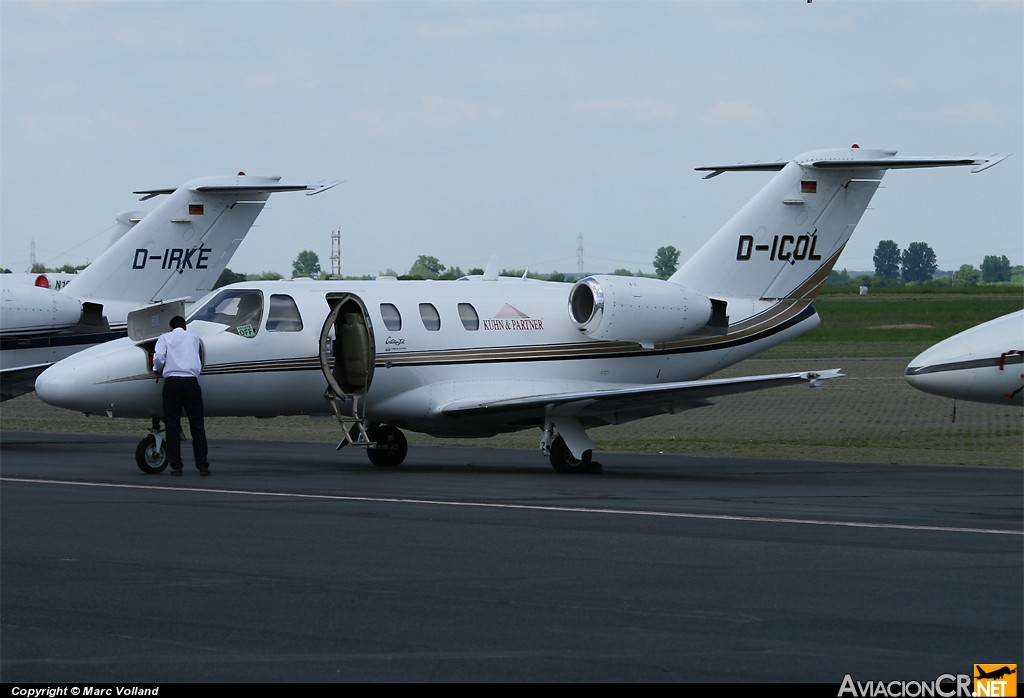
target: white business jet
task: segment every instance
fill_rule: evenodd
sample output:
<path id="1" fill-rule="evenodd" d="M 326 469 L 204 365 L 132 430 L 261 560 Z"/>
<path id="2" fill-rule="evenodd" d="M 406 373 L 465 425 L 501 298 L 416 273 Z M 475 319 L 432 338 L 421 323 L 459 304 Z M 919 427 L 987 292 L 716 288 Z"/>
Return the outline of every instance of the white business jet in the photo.
<path id="1" fill-rule="evenodd" d="M 238 175 L 194 179 L 176 189 L 138 190 L 144 200 L 160 195 L 170 195 L 148 214 L 122 214 L 109 246 L 89 267 L 75 275 L 0 275 L 0 400 L 31 392 L 36 377 L 48 366 L 89 346 L 124 337 L 128 312 L 142 305 L 178 299 L 191 303 L 210 291 L 273 192 L 305 190 L 309 196 L 331 188 L 335 183 L 285 183 L 278 177 Z"/>
<path id="2" fill-rule="evenodd" d="M 538 427 L 541 449 L 559 473 L 596 470 L 588 428 L 709 405 L 713 397 L 799 383 L 815 386 L 843 374 L 837 369 L 714 379 L 700 379 L 818 326 L 813 302 L 887 169 L 969 165 L 977 173 L 1003 158 L 897 158 L 894 151 L 853 148 L 809 152 L 786 162 L 696 168 L 713 177 L 726 171 L 778 171 L 771 181 L 668 280 L 598 275 L 570 284 L 483 276 L 454 281 L 284 282 L 241 283 L 223 288 L 196 305 L 188 322 L 204 343 L 203 391 L 207 415 L 257 416 L 334 414 L 344 429 L 342 445 L 364 446 L 373 464 L 395 467 L 405 459 L 407 448 L 402 429 L 440 436 L 476 437 Z M 159 472 L 166 464 L 159 428 L 161 388 L 147 357 L 168 316 L 154 310 L 137 313 L 129 338 L 92 349 L 48 369 L 37 382 L 38 395 L 47 403 L 91 414 L 153 418 L 153 430 L 137 447 L 136 461 L 145 472 Z"/>
<path id="3" fill-rule="evenodd" d="M 995 319 L 964 331 L 938 343 L 923 352 L 910 362 L 905 372 L 905 378 L 914 388 L 937 395 L 976 402 L 1024 406 L 1024 309 Z"/>
<path id="4" fill-rule="evenodd" d="M 76 276 L 75 272 L 28 272 L 24 273 L 11 273 L 0 276 L 3 286 L 22 285 L 34 286 L 46 289 L 60 290 Z M 107 250 L 137 224 L 145 214 L 140 211 L 130 211 L 117 214 L 111 235 L 103 252 Z"/>

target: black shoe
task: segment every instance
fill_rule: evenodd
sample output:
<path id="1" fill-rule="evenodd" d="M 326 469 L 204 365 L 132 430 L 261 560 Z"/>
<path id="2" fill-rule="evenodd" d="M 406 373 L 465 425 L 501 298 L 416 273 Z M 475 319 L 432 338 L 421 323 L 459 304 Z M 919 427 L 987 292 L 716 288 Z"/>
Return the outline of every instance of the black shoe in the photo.
<path id="1" fill-rule="evenodd" d="M 211 474 L 210 470 L 208 469 L 203 469 L 201 470 L 200 471 L 200 476 L 210 476 Z"/>
<path id="2" fill-rule="evenodd" d="M 170 475 L 175 476 L 181 476 L 182 474 L 182 469 L 178 468 L 179 469 L 172 469 L 170 473 Z"/>

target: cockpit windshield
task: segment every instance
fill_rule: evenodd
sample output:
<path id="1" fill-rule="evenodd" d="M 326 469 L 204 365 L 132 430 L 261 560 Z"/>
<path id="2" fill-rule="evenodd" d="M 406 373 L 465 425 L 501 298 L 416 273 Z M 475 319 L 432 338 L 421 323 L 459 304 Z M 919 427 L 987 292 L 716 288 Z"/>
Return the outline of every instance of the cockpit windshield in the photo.
<path id="1" fill-rule="evenodd" d="M 255 337 L 259 330 L 263 312 L 263 297 L 262 292 L 255 290 L 227 289 L 215 295 L 192 312 L 188 318 L 189 322 L 199 320 L 227 325 L 229 331 L 243 337 Z"/>

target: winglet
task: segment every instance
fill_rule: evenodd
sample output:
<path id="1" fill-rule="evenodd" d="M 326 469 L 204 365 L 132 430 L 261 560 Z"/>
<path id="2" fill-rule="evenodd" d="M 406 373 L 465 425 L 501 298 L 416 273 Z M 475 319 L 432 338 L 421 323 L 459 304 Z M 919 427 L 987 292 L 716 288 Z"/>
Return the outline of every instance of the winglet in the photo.
<path id="1" fill-rule="evenodd" d="M 976 167 L 971 169 L 971 173 L 977 173 L 985 170 L 1001 162 L 1012 155 L 1008 154 L 1004 156 L 996 156 L 986 159 L 980 160 Z"/>
<path id="2" fill-rule="evenodd" d="M 317 183 L 314 187 L 309 187 L 309 191 L 306 192 L 306 196 L 312 196 L 328 190 L 348 180 L 335 180 L 333 181 L 324 181 Z"/>
<path id="3" fill-rule="evenodd" d="M 837 368 L 823 371 L 812 371 L 801 374 L 801 377 L 806 380 L 811 388 L 815 388 L 825 384 L 829 380 L 836 378 L 845 377 L 841 369 Z"/>

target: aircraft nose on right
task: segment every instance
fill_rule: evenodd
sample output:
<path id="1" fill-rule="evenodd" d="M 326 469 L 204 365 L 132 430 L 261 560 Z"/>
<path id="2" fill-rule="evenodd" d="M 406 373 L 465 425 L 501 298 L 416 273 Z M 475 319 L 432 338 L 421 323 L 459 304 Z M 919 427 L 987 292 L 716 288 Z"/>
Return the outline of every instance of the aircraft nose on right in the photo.
<path id="1" fill-rule="evenodd" d="M 954 336 L 927 349 L 912 360 L 905 371 L 905 379 L 912 386 L 921 391 L 943 396 L 956 397 L 958 390 L 969 390 L 973 388 L 975 371 L 965 370 L 957 365 L 976 357 L 974 353 L 961 339 Z"/>
<path id="2" fill-rule="evenodd" d="M 50 405 L 85 412 L 97 412 L 103 409 L 103 383 L 108 376 L 105 362 L 98 358 L 84 363 L 76 357 L 70 357 L 46 369 L 35 381 L 35 390 L 39 398 Z"/>

